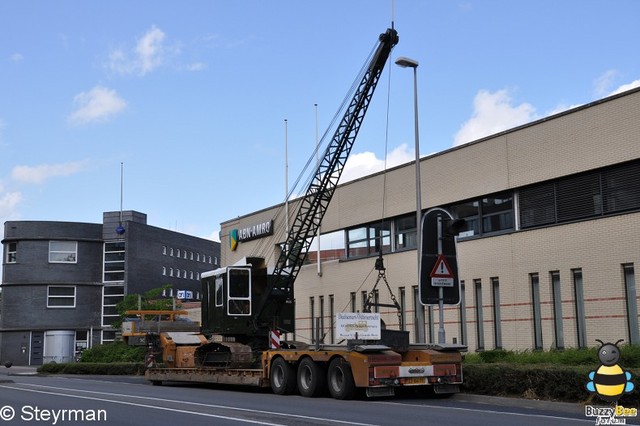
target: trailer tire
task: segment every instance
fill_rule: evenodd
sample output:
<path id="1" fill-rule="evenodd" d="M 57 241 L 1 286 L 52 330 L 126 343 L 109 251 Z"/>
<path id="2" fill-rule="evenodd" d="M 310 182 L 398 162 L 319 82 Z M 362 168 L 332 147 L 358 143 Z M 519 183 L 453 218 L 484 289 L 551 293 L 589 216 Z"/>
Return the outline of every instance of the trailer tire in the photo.
<path id="1" fill-rule="evenodd" d="M 297 388 L 296 373 L 294 366 L 279 357 L 274 360 L 271 366 L 270 373 L 270 383 L 272 391 L 276 394 L 281 395 L 287 395 L 295 393 Z"/>
<path id="2" fill-rule="evenodd" d="M 349 364 L 342 358 L 335 358 L 330 362 L 327 374 L 327 379 L 329 391 L 332 397 L 336 399 L 345 400 L 351 399 L 354 397 L 356 388 L 351 368 Z"/>
<path id="3" fill-rule="evenodd" d="M 297 374 L 297 383 L 299 392 L 302 396 L 309 397 L 314 397 L 319 396 L 325 392 L 326 388 L 326 377 L 325 372 L 321 365 L 313 361 L 313 359 L 306 357 L 299 362 Z"/>

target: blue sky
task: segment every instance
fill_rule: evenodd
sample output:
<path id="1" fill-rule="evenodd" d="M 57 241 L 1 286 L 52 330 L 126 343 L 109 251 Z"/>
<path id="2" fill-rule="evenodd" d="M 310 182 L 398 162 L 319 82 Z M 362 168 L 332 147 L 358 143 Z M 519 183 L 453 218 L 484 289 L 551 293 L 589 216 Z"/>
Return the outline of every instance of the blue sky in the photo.
<path id="1" fill-rule="evenodd" d="M 208 238 L 216 238 L 222 222 L 278 203 L 284 200 L 284 151 L 286 118 L 290 182 L 294 180 L 314 148 L 316 106 L 320 135 L 324 131 L 368 55 L 392 20 L 392 0 L 268 1 L 264 0 L 152 1 L 63 1 L 5 1 L 0 3 L 0 224 L 8 220 L 51 220 L 101 223 L 103 211 L 120 209 L 120 163 L 124 163 L 124 208 L 148 213 L 148 224 Z M 417 60 L 421 152 L 424 156 L 640 85 L 640 61 L 635 49 L 639 35 L 640 2 L 635 0 L 441 1 L 395 0 L 393 17 L 401 40 L 392 53 L 392 61 L 403 55 Z M 413 74 L 390 63 L 385 70 L 349 161 L 348 178 L 380 170 L 386 154 L 388 167 L 413 159 Z"/>

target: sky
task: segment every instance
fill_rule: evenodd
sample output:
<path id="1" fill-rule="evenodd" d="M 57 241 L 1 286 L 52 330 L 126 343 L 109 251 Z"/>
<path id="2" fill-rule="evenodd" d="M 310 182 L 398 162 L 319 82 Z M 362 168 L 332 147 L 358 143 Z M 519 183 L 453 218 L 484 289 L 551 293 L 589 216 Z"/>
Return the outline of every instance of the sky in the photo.
<path id="1" fill-rule="evenodd" d="M 640 85 L 640 60 L 635 50 L 639 39 L 640 0 L 573 0 L 499 1 L 343 0 L 299 1 L 251 0 L 137 1 L 29 0 L 0 2 L 0 223 L 11 220 L 63 221 L 102 223 L 102 212 L 123 209 L 145 212 L 151 225 L 218 241 L 221 223 L 282 202 L 285 196 L 285 144 L 289 183 L 295 180 L 315 148 L 316 130 L 322 135 L 378 39 L 393 22 L 400 39 L 382 76 L 349 159 L 342 182 L 414 159 L 413 71 L 393 64 L 400 55 L 417 60 L 420 156 L 426 156 L 611 95 Z"/>

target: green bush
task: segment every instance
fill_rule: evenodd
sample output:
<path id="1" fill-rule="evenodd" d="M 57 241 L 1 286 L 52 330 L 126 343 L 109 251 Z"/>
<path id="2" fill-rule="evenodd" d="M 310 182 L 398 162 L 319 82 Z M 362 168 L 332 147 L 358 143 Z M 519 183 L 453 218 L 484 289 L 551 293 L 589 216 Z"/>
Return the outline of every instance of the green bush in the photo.
<path id="1" fill-rule="evenodd" d="M 147 348 L 143 346 L 129 346 L 122 342 L 115 342 L 100 345 L 96 345 L 89 349 L 83 351 L 80 359 L 80 363 L 112 363 L 121 362 L 125 363 L 136 362 L 144 362 Z"/>
<path id="2" fill-rule="evenodd" d="M 489 363 L 504 362 L 512 364 L 526 365 L 537 364 L 549 364 L 573 366 L 577 366 L 581 365 L 594 367 L 599 364 L 598 353 L 598 346 L 589 348 L 541 351 L 529 351 L 531 350 L 517 351 L 492 350 L 468 354 L 465 355 L 465 364 L 468 365 L 482 363 Z M 624 368 L 640 368 L 640 345 L 620 345 L 621 354 L 620 365 Z"/>
<path id="3" fill-rule="evenodd" d="M 96 375 L 140 375 L 144 374 L 144 363 L 101 363 L 82 362 L 78 363 L 67 363 L 57 364 L 53 363 L 45 364 L 38 368 L 38 373 L 61 374 L 73 374 Z"/>
<path id="4" fill-rule="evenodd" d="M 605 403 L 585 388 L 589 380 L 589 373 L 597 367 L 538 364 L 532 365 L 526 365 L 502 363 L 478 363 L 463 365 L 464 391 L 470 393 L 497 396 L 508 396 L 532 399 L 572 402 L 587 402 L 600 404 Z M 621 397 L 619 403 L 625 406 L 633 407 L 638 405 L 640 398 L 640 392 L 636 384 L 634 391 Z M 640 369 L 630 370 L 634 383 L 640 376 Z"/>

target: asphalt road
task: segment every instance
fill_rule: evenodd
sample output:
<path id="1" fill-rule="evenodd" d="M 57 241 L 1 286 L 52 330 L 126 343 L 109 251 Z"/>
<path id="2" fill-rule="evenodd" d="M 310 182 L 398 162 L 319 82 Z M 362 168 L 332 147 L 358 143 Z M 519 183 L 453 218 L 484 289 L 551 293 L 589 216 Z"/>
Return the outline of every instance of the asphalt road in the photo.
<path id="1" fill-rule="evenodd" d="M 171 384 L 160 386 L 152 386 L 139 377 L 99 376 L 35 376 L 32 370 L 15 367 L 5 369 L 0 370 L 0 423 L 56 425 L 85 424 L 144 425 L 246 425 L 250 424 L 269 425 L 531 425 L 596 425 L 596 417 L 586 417 L 583 405 L 552 403 L 505 398 L 497 398 L 460 394 L 448 399 L 437 399 L 404 395 L 393 398 L 341 401 L 330 398 L 306 398 L 299 396 L 280 396 L 255 388 L 218 387 L 187 384 Z M 627 424 L 640 424 L 637 418 L 626 418 Z"/>

